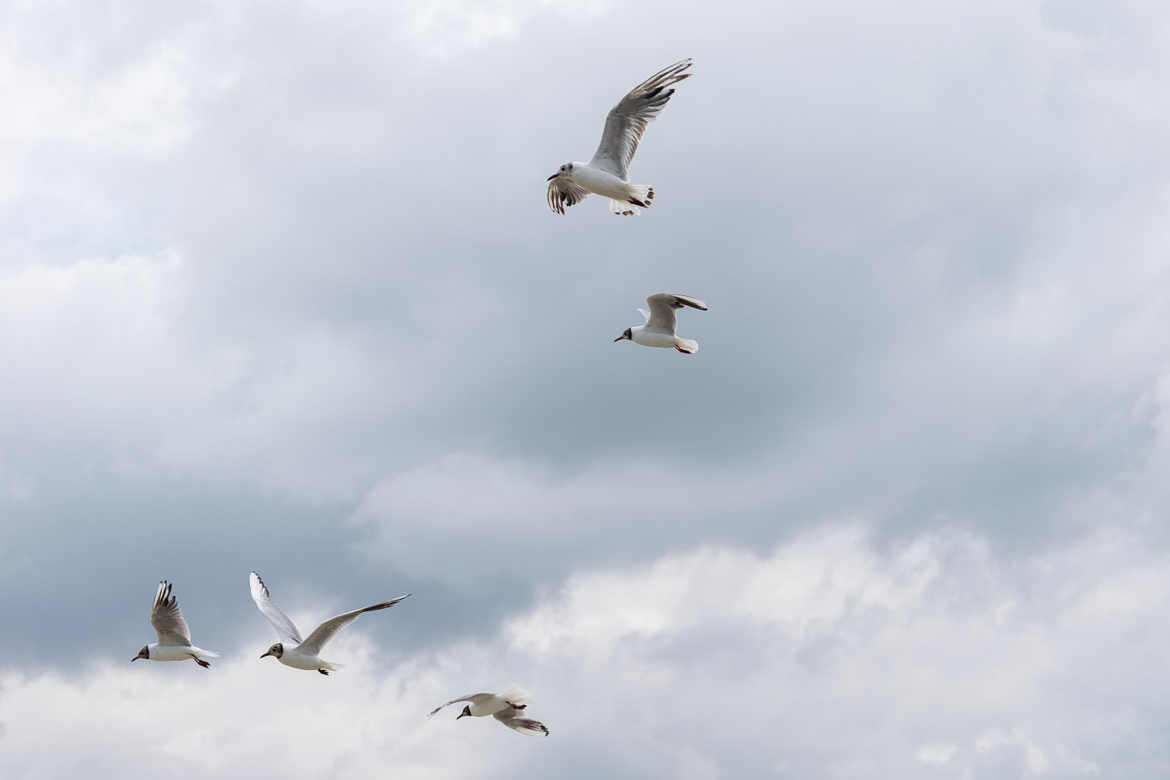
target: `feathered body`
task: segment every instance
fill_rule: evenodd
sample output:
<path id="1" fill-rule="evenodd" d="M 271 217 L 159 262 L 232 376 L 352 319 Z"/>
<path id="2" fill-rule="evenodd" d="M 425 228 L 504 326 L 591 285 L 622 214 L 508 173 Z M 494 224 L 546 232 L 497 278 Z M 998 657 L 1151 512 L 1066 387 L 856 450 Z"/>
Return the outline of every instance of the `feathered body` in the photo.
<path id="1" fill-rule="evenodd" d="M 644 325 L 627 328 L 615 341 L 628 340 L 644 346 L 660 348 L 673 348 L 684 354 L 695 354 L 698 350 L 698 341 L 677 336 L 677 322 L 675 312 L 678 308 L 687 307 L 707 311 L 706 303 L 692 297 L 669 293 L 660 293 L 647 297 L 648 310 L 638 309 L 644 319 Z"/>
<path id="2" fill-rule="evenodd" d="M 131 661 L 140 659 L 158 661 L 191 661 L 206 669 L 211 665 L 204 659 L 218 657 L 216 653 L 199 648 L 191 644 L 189 627 L 183 616 L 176 597 L 172 593 L 172 584 L 164 580 L 158 584 L 151 612 L 151 621 L 159 641 L 144 646 Z"/>
<path id="3" fill-rule="evenodd" d="M 281 641 L 271 645 L 261 658 L 272 656 L 277 658 L 281 664 L 295 669 L 317 671 L 323 674 L 339 669 L 342 665 L 329 662 L 320 657 L 320 653 L 326 643 L 342 629 L 362 614 L 388 608 L 408 597 L 409 593 L 391 600 L 343 613 L 321 623 L 307 638 L 303 638 L 294 623 L 272 601 L 267 587 L 256 572 L 251 572 L 249 582 L 251 595 L 259 610 L 271 624 Z"/>
<path id="4" fill-rule="evenodd" d="M 466 717 L 481 717 L 492 716 L 501 723 L 518 732 L 531 735 L 549 735 L 548 729 L 538 721 L 522 717 L 529 701 L 527 694 L 518 689 L 510 689 L 502 693 L 477 693 L 451 700 L 431 711 L 427 717 L 433 716 L 446 706 L 460 702 L 467 703 L 456 720 Z"/>
<path id="5" fill-rule="evenodd" d="M 162 645 L 156 642 L 145 646 L 148 652 L 147 659 L 154 661 L 189 661 L 193 658 L 217 658 L 219 654 L 194 646 Z"/>
<path id="6" fill-rule="evenodd" d="M 588 162 L 573 161 L 560 166 L 558 172 L 548 178 L 547 201 L 552 211 L 563 215 L 565 208 L 580 203 L 590 192 L 608 197 L 610 212 L 631 217 L 651 205 L 654 197 L 653 186 L 629 183 L 629 167 L 648 123 L 661 111 L 675 91 L 671 85 L 688 78 L 691 60 L 687 59 L 665 68 L 634 88 L 608 113 L 601 141 L 592 159 Z"/>

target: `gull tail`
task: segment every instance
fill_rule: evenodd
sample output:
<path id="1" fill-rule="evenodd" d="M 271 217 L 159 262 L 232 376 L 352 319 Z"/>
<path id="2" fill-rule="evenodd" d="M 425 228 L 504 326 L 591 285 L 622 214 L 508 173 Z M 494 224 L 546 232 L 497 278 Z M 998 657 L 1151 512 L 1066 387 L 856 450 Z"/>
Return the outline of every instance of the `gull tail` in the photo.
<path id="1" fill-rule="evenodd" d="M 526 690 L 516 686 L 511 686 L 499 696 L 514 705 L 520 705 L 523 709 L 532 699 Z"/>
<path id="2" fill-rule="evenodd" d="M 216 658 L 220 657 L 218 653 L 211 651 L 206 650 L 201 648 L 196 647 L 192 648 L 195 654 L 200 657 L 211 658 Z"/>
<path id="3" fill-rule="evenodd" d="M 642 208 L 649 208 L 654 198 L 654 191 L 652 186 L 646 185 L 628 185 L 628 195 L 626 201 L 613 200 L 609 201 L 610 212 L 617 215 L 630 216 L 640 215 Z"/>
<path id="4" fill-rule="evenodd" d="M 699 345 L 697 341 L 691 339 L 687 339 L 676 337 L 675 342 L 675 348 L 680 352 L 686 354 L 694 354 L 698 351 Z"/>

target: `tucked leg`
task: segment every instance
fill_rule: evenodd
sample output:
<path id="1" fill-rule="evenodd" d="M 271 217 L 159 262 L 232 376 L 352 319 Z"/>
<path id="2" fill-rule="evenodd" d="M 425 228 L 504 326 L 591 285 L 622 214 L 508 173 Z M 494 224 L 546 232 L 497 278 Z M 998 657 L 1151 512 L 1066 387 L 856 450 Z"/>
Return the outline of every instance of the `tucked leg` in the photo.
<path id="1" fill-rule="evenodd" d="M 327 670 L 323 669 L 318 669 L 317 671 L 321 674 L 327 676 L 329 674 Z"/>
<path id="2" fill-rule="evenodd" d="M 192 655 L 192 660 L 194 660 L 197 664 L 203 668 L 210 668 L 210 663 L 199 658 L 199 657 Z"/>

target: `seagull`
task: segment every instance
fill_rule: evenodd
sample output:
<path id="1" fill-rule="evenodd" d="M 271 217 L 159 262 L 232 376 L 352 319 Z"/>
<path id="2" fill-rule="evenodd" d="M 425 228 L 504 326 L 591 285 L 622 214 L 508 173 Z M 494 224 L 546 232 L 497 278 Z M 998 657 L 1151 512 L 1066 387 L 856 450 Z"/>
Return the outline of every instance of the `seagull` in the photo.
<path id="1" fill-rule="evenodd" d="M 675 310 L 687 306 L 703 311 L 708 311 L 707 304 L 697 299 L 683 295 L 668 293 L 659 293 L 649 296 L 646 300 L 650 310 L 638 309 L 645 321 L 645 325 L 628 328 L 614 341 L 629 340 L 641 345 L 653 347 L 668 348 L 672 347 L 684 354 L 695 354 L 698 350 L 698 341 L 681 338 L 676 335 L 676 319 Z"/>
<path id="2" fill-rule="evenodd" d="M 488 693 L 478 693 L 454 699 L 436 708 L 429 713 L 428 717 L 433 716 L 445 707 L 458 702 L 470 702 L 463 709 L 456 720 L 466 716 L 479 717 L 491 715 L 501 723 L 521 733 L 532 735 L 542 734 L 546 736 L 550 733 L 543 724 L 535 720 L 520 717 L 527 706 L 527 696 L 521 692 L 513 690 L 502 694 Z"/>
<path id="3" fill-rule="evenodd" d="M 190 638 L 190 631 L 178 605 L 177 598 L 171 595 L 172 585 L 166 580 L 159 582 L 151 612 L 151 623 L 157 634 L 158 642 L 144 646 L 130 662 L 142 659 L 158 661 L 178 661 L 193 660 L 201 667 L 208 668 L 210 663 L 201 659 L 218 657 L 216 653 L 192 646 Z"/>
<path id="4" fill-rule="evenodd" d="M 303 670 L 315 670 L 326 677 L 329 671 L 338 670 L 339 666 L 323 660 L 318 656 L 324 645 L 339 631 L 363 613 L 388 608 L 408 597 L 409 593 L 391 600 L 341 614 L 323 622 L 314 629 L 307 639 L 303 639 L 294 623 L 271 601 L 269 591 L 257 573 L 253 571 L 250 575 L 250 587 L 252 597 L 260 611 L 272 625 L 281 641 L 271 645 L 261 657 L 274 656 L 284 665 Z"/>
<path id="5" fill-rule="evenodd" d="M 560 166 L 559 171 L 548 178 L 547 200 L 552 211 L 563 215 L 565 207 L 575 205 L 591 192 L 609 197 L 609 210 L 616 215 L 630 216 L 640 214 L 640 209 L 649 207 L 654 197 L 653 187 L 646 185 L 633 185 L 628 182 L 628 170 L 648 122 L 657 116 L 675 91 L 671 86 L 693 75 L 685 72 L 693 62 L 690 57 L 663 69 L 635 87 L 608 113 L 601 141 L 590 163 L 570 162 Z"/>

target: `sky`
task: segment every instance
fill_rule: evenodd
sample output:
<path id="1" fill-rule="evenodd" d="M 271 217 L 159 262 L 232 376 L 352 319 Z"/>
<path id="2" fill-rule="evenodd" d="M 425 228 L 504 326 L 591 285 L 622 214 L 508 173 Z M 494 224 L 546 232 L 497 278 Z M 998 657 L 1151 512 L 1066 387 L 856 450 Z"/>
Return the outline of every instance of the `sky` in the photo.
<path id="1" fill-rule="evenodd" d="M 0 125 L 0 756 L 5 778 L 506 778 L 519 774 L 558 778 L 1162 778 L 1170 774 L 1170 248 L 1170 12 L 1162 3 L 1065 0 L 728 2 L 697 10 L 666 2 L 575 1 L 27 2 L 0 3 L 0 87 L 9 109 Z M 558 217 L 545 204 L 545 179 L 563 163 L 592 156 L 608 109 L 635 83 L 686 56 L 694 70 L 644 136 L 630 180 L 655 186 L 654 206 L 638 218 L 615 218 L 595 195 Z M 253 568 L 304 631 L 336 612 L 410 592 L 408 601 L 354 622 L 327 649 L 346 668 L 326 678 L 257 658 L 275 639 L 247 593 Z M 221 653 L 210 668 L 128 660 L 155 636 L 147 618 L 158 580 L 171 580 L 197 645 Z M 696 295 L 711 309 L 679 313 L 679 334 L 701 342 L 696 356 L 614 342 L 652 292 Z M 525 737 L 484 720 L 425 713 L 455 695 L 524 687 L 549 737 Z"/>

